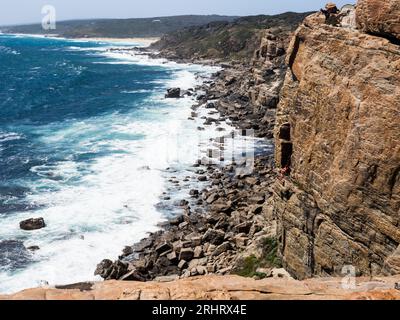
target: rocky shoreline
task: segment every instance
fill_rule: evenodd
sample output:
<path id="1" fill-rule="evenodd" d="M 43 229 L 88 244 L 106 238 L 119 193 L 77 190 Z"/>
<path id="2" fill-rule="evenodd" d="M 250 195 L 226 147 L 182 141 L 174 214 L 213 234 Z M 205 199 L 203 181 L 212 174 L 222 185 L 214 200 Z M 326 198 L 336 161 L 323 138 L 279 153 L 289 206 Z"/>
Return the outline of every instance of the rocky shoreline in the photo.
<path id="1" fill-rule="evenodd" d="M 135 245 L 126 247 L 117 261 L 103 260 L 97 267 L 95 274 L 107 280 L 113 279 L 143 281 L 158 280 L 170 280 L 208 274 L 236 274 L 258 278 L 274 276 L 281 277 L 290 277 L 280 266 L 280 262 L 276 254 L 277 245 L 270 198 L 272 194 L 271 185 L 278 178 L 274 166 L 273 151 L 255 155 L 252 171 L 244 170 L 248 165 L 245 160 L 233 161 L 226 165 L 218 165 L 224 160 L 217 151 L 217 156 L 210 151 L 209 159 L 199 159 L 194 165 L 194 177 L 185 177 L 185 182 L 191 179 L 207 185 L 204 189 L 193 189 L 178 204 L 181 213 L 160 226 L 161 230 L 150 235 Z M 212 78 L 190 92 L 180 92 L 180 88 L 172 88 L 166 93 L 166 98 L 177 98 L 181 95 L 193 95 L 198 102 L 192 106 L 192 112 L 189 121 L 199 116 L 199 109 L 205 110 L 207 115 L 202 117 L 204 125 L 197 130 L 204 130 L 206 126 L 227 122 L 243 135 L 249 134 L 262 139 L 273 146 L 273 137 L 275 110 L 279 100 L 279 91 L 283 81 L 285 70 L 283 61 L 284 53 L 281 40 L 266 32 L 267 44 L 263 42 L 250 65 L 234 63 L 222 63 L 223 70 L 214 74 Z M 221 131 L 221 136 L 215 140 L 214 144 L 219 151 L 224 150 L 224 140 L 233 133 L 227 133 L 219 126 L 216 131 Z M 218 64 L 217 60 L 213 62 L 202 60 L 202 64 Z M 182 182 L 171 178 L 171 184 L 178 184 Z M 258 86 L 259 90 L 256 94 L 250 90 Z M 160 57 L 160 54 L 149 53 L 153 57 Z M 199 61 L 181 61 L 187 63 L 199 63 Z M 281 44 L 271 46 L 277 42 Z"/>

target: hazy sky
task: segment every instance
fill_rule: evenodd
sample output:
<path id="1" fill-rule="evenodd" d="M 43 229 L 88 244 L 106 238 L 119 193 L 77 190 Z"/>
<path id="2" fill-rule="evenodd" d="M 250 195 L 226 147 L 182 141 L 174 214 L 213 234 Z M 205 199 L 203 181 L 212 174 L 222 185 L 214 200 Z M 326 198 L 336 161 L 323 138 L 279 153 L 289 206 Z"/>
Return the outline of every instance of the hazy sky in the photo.
<path id="1" fill-rule="evenodd" d="M 43 5 L 52 5 L 56 8 L 57 20 L 61 20 L 91 18 L 123 18 L 146 17 L 192 14 L 248 15 L 263 14 L 274 14 L 289 11 L 301 12 L 317 10 L 325 5 L 328 0 L 147 0 L 143 1 L 135 0 L 0 0 L 0 25 L 37 22 L 41 22 L 42 18 L 41 10 Z M 336 0 L 338 7 L 347 3 L 354 3 L 356 0 Z"/>

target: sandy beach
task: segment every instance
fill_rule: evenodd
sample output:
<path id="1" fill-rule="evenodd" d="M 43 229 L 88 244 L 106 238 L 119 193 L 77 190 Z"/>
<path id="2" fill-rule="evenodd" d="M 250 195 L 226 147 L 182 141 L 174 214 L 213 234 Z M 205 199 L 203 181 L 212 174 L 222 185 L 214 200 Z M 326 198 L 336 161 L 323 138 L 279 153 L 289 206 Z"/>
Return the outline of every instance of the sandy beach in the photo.
<path id="1" fill-rule="evenodd" d="M 137 44 L 146 47 L 150 46 L 152 43 L 157 42 L 160 38 L 155 37 L 147 38 L 109 38 L 97 37 L 95 38 L 76 38 L 75 40 L 96 41 L 106 42 L 123 44 Z"/>

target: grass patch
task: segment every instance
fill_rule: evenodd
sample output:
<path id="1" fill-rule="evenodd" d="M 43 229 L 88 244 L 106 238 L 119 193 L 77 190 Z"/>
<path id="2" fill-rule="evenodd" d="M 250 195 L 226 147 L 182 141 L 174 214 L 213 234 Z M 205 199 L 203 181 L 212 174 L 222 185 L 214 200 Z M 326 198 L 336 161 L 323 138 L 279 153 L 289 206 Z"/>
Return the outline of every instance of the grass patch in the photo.
<path id="1" fill-rule="evenodd" d="M 253 255 L 247 257 L 243 259 L 235 269 L 234 273 L 240 276 L 247 277 L 252 277 L 256 276 L 260 278 L 265 278 L 267 275 L 263 273 L 257 272 L 257 268 L 281 268 L 282 264 L 280 259 L 277 255 L 278 243 L 276 239 L 272 238 L 265 238 L 263 245 L 263 256 L 259 259 Z"/>
<path id="2" fill-rule="evenodd" d="M 274 238 L 266 238 L 264 243 L 265 259 L 265 260 L 270 267 L 282 268 L 282 263 L 280 258 L 277 255 L 278 243 L 276 239 Z"/>

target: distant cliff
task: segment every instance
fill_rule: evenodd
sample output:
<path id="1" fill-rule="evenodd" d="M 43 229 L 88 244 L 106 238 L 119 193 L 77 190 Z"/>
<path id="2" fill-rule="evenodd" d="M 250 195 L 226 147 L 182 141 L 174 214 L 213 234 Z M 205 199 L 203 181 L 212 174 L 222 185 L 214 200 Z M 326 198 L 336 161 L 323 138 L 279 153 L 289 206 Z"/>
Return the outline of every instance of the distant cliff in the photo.
<path id="1" fill-rule="evenodd" d="M 269 16 L 265 15 L 254 16 L 238 18 L 231 22 L 215 22 L 200 26 L 187 28 L 166 34 L 161 40 L 153 45 L 152 48 L 161 51 L 164 56 L 173 59 L 182 59 L 199 60 L 203 59 L 236 60 L 243 63 L 250 63 L 254 53 L 259 47 L 266 29 L 271 29 L 276 37 L 283 36 L 288 37 L 288 35 L 296 29 L 303 20 L 311 12 L 305 13 L 293 13 L 289 12 L 281 14 Z"/>
<path id="2" fill-rule="evenodd" d="M 274 187 L 274 213 L 278 221 L 278 234 L 283 264 L 292 274 L 301 279 L 317 275 L 340 275 L 347 264 L 353 266 L 358 275 L 389 273 L 395 274 L 400 273 L 400 50 L 399 42 L 400 11 L 400 1 L 360 0 L 356 12 L 357 26 L 337 27 L 325 24 L 325 17 L 319 13 L 308 17 L 295 33 L 287 57 L 288 70 L 278 106 L 275 133 L 277 167 L 283 169 L 287 175 L 284 179 L 277 181 Z"/>
<path id="3" fill-rule="evenodd" d="M 206 15 L 183 15 L 179 16 L 144 18 L 120 19 L 99 19 L 85 20 L 63 21 L 58 22 L 55 30 L 43 30 L 41 24 L 35 24 L 12 26 L 8 26 L 0 27 L 0 30 L 5 33 L 40 34 L 56 34 L 60 36 L 73 38 L 88 37 L 111 37 L 120 38 L 143 37 L 159 37 L 167 33 L 173 32 L 180 29 L 194 26 L 198 26 L 217 21 L 230 22 L 239 17 L 232 16 Z"/>

